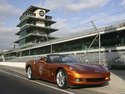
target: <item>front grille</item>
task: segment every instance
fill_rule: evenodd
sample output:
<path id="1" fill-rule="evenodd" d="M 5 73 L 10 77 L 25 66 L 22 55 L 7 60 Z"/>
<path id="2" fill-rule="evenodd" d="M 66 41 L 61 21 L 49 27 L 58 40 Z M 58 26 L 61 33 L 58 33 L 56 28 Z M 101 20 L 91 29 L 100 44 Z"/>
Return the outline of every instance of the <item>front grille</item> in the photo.
<path id="1" fill-rule="evenodd" d="M 86 81 L 89 82 L 100 82 L 105 81 L 105 78 L 87 78 Z"/>

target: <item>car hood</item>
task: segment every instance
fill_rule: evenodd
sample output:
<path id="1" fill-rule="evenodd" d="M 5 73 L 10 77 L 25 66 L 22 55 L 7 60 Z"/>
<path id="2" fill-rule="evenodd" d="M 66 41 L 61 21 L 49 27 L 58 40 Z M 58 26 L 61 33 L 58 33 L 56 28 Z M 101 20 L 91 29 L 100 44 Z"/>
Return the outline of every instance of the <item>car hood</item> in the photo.
<path id="1" fill-rule="evenodd" d="M 72 63 L 68 63 L 69 66 L 77 68 L 76 69 L 76 71 L 84 72 L 91 73 L 99 73 L 97 72 L 101 73 L 99 72 L 105 72 L 104 68 L 102 66 L 94 64 L 86 64 L 76 63 L 70 64 Z"/>

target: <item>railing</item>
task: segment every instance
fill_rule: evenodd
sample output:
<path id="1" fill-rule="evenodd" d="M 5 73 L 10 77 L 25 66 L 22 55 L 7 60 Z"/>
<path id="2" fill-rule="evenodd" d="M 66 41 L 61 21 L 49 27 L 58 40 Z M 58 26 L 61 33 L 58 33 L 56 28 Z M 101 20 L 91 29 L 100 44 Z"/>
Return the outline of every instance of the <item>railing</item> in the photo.
<path id="1" fill-rule="evenodd" d="M 45 19 L 50 20 L 52 20 L 52 17 L 50 16 L 45 16 Z"/>
<path id="2" fill-rule="evenodd" d="M 23 25 L 21 28 L 20 26 L 20 31 L 21 31 L 25 28 L 31 25 L 32 24 L 27 24 Z"/>
<path id="3" fill-rule="evenodd" d="M 24 45 L 19 46 L 19 48 L 24 48 L 32 46 L 36 44 L 37 43 L 31 42 L 27 42 L 29 43 L 25 43 Z"/>
<path id="4" fill-rule="evenodd" d="M 4 58 L 6 59 L 4 60 L 10 60 L 15 58 L 17 56 L 9 56 Z"/>
<path id="5" fill-rule="evenodd" d="M 29 12 L 24 14 L 20 17 L 20 21 L 21 20 L 28 16 L 36 16 L 36 14 L 35 13 L 31 13 Z"/>
<path id="6" fill-rule="evenodd" d="M 100 28 L 98 28 L 98 31 L 101 32 L 106 31 L 104 32 L 109 32 L 111 30 L 117 29 L 118 28 L 125 27 L 125 21 L 117 24 L 116 24 L 104 27 Z M 97 30 L 96 32 L 94 28 L 86 30 L 85 30 L 82 32 L 77 34 L 71 35 L 70 35 L 67 37 L 62 38 L 67 40 L 68 39 L 74 38 L 75 36 L 75 38 L 83 35 L 83 36 L 97 33 Z M 62 39 L 61 38 L 61 40 L 62 40 Z"/>

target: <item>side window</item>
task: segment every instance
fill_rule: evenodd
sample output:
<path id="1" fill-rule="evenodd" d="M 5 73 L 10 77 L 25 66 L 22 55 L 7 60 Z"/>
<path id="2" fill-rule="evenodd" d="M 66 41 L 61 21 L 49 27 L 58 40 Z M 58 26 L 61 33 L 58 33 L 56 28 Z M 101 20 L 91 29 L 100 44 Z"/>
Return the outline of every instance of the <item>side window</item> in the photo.
<path id="1" fill-rule="evenodd" d="M 62 62 L 66 63 L 69 62 L 73 62 L 73 60 L 71 58 L 67 57 L 63 57 L 62 60 Z"/>
<path id="2" fill-rule="evenodd" d="M 55 63 L 60 63 L 61 62 L 60 58 L 53 58 L 52 62 Z"/>
<path id="3" fill-rule="evenodd" d="M 59 56 L 50 56 L 50 59 L 52 63 L 61 63 L 61 60 Z"/>
<path id="4" fill-rule="evenodd" d="M 46 62 L 48 63 L 52 63 L 52 62 L 49 55 L 46 57 Z"/>

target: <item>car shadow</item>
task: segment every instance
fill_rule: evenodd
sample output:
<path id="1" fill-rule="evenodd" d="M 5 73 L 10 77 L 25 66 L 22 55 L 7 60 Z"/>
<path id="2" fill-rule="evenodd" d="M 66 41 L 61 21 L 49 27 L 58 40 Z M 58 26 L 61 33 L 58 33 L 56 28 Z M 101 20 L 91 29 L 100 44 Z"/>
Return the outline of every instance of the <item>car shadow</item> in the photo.
<path id="1" fill-rule="evenodd" d="M 95 85 L 83 85 L 71 86 L 71 89 L 78 89 L 89 88 L 93 88 L 97 87 L 95 88 L 103 87 L 109 85 L 108 81 L 107 83 Z"/>
<path id="2" fill-rule="evenodd" d="M 107 83 L 95 85 L 81 85 L 69 86 L 70 87 L 66 89 L 71 89 L 69 88 L 74 89 L 80 89 L 89 88 L 93 88 L 97 87 L 95 88 L 103 87 L 109 85 L 108 81 Z M 44 80 L 40 79 L 33 79 L 36 81 L 42 81 L 47 84 L 48 83 L 54 86 L 57 86 L 56 83 Z"/>

